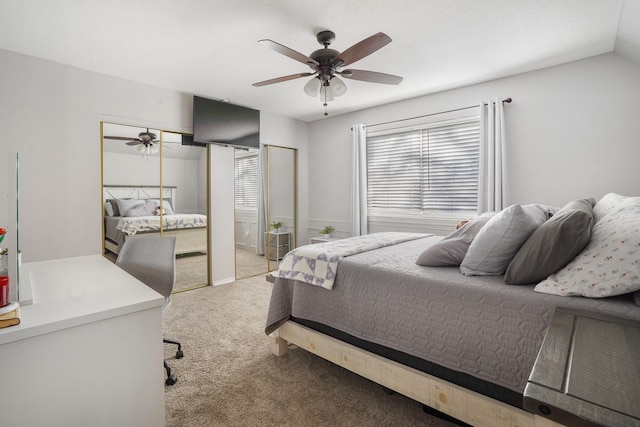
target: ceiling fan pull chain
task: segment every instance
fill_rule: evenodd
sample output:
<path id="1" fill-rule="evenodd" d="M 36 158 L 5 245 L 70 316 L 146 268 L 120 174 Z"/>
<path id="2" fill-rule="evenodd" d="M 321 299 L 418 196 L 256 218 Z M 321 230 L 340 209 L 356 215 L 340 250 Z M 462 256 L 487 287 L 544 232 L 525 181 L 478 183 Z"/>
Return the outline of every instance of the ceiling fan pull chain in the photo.
<path id="1" fill-rule="evenodd" d="M 324 116 L 328 116 L 328 112 L 327 95 L 327 87 L 324 87 L 324 94 L 325 100 L 323 106 L 324 104 L 325 109 Z"/>

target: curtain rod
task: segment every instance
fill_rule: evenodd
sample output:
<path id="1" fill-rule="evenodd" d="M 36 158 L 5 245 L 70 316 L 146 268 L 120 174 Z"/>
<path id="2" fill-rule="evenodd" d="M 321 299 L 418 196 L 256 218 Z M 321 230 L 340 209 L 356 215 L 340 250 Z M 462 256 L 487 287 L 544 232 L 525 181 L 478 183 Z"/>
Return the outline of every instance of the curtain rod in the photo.
<path id="1" fill-rule="evenodd" d="M 475 108 L 480 106 L 480 104 L 475 105 L 454 109 L 440 112 L 423 115 L 414 117 L 391 121 L 373 124 L 371 125 L 365 125 L 365 128 L 381 125 L 395 123 L 410 120 L 441 114 L 460 111 L 468 109 Z M 512 98 L 510 97 L 503 100 L 502 103 L 512 103 Z M 353 130 L 353 128 L 350 129 Z"/>

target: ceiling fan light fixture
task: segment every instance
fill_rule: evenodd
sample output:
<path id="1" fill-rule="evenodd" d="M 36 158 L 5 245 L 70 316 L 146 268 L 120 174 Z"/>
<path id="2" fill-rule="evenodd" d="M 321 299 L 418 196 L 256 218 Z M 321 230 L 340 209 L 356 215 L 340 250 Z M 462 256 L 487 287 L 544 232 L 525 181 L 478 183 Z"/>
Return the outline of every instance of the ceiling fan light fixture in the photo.
<path id="1" fill-rule="evenodd" d="M 334 97 L 338 97 L 343 95 L 347 91 L 347 87 L 345 83 L 340 79 L 336 76 L 335 76 L 331 78 L 329 87 L 331 92 Z"/>
<path id="2" fill-rule="evenodd" d="M 322 86 L 320 89 L 320 100 L 325 103 L 330 102 L 335 100 L 333 92 L 331 88 L 331 86 Z"/>
<path id="3" fill-rule="evenodd" d="M 321 83 L 319 78 L 318 77 L 314 77 L 305 84 L 304 88 L 304 92 L 311 97 L 317 97 L 320 91 Z"/>

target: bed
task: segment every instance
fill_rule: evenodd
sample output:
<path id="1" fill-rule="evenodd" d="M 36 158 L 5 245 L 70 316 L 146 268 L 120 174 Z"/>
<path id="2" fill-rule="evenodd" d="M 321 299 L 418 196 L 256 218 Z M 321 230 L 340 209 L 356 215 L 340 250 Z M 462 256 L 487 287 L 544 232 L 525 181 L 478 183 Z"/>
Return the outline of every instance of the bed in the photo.
<path id="1" fill-rule="evenodd" d="M 618 295 L 593 297 L 558 295 L 576 290 L 555 287 L 567 269 L 575 269 L 588 259 L 612 226 L 622 222 L 624 230 L 636 230 L 625 237 L 633 251 L 640 246 L 640 199 L 625 207 L 603 199 L 602 208 L 593 210 L 592 232 L 584 248 L 573 249 L 578 255 L 540 283 L 512 285 L 505 284 L 505 274 L 494 275 L 461 274 L 462 266 L 427 266 L 415 264 L 421 255 L 432 248 L 441 247 L 449 236 L 421 236 L 339 257 L 335 274 L 329 274 L 331 285 L 308 279 L 308 272 L 292 274 L 288 264 L 277 271 L 265 331 L 269 335 L 274 354 L 281 355 L 293 344 L 448 415 L 475 426 L 549 426 L 557 424 L 541 416 L 524 410 L 522 396 L 548 325 L 557 306 L 589 313 L 597 313 L 640 322 L 639 298 L 631 290 L 640 288 L 640 280 L 637 275 L 629 281 L 639 285 L 616 291 Z M 514 249 L 518 253 L 548 220 L 544 220 Z M 630 265 L 639 272 L 640 251 L 632 253 Z M 559 221 L 567 216 L 564 208 L 554 212 Z M 490 219 L 479 227 L 478 235 L 490 223 Z M 473 237 L 463 258 L 472 251 Z M 624 213 L 615 217 L 607 214 L 616 211 Z M 327 251 L 333 255 L 331 243 L 327 243 Z M 536 258 L 525 253 L 531 264 Z M 298 253 L 298 260 L 308 255 Z M 306 260 L 303 265 L 316 265 Z M 323 254 L 320 259 L 331 259 Z"/>
<path id="2" fill-rule="evenodd" d="M 176 236 L 176 254 L 180 255 L 207 252 L 207 215 L 175 212 L 173 208 L 175 204 L 177 193 L 177 187 L 139 186 L 103 186 L 103 203 L 105 208 L 104 223 L 104 241 L 105 249 L 115 254 L 119 254 L 119 249 L 126 239 L 133 235 L 144 236 L 158 235 L 162 227 L 162 235 Z M 162 215 L 160 215 L 160 200 L 162 200 Z"/>

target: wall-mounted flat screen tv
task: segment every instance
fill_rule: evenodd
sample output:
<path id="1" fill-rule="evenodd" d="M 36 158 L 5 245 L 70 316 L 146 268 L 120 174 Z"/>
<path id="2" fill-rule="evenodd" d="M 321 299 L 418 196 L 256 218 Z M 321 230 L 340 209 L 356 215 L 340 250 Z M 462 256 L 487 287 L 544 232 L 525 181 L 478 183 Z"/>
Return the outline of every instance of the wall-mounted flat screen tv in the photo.
<path id="1" fill-rule="evenodd" d="M 259 148 L 260 111 L 253 109 L 235 105 L 230 103 L 194 96 L 193 107 L 193 139 L 195 143 L 215 144 L 226 145 L 241 148 Z"/>

